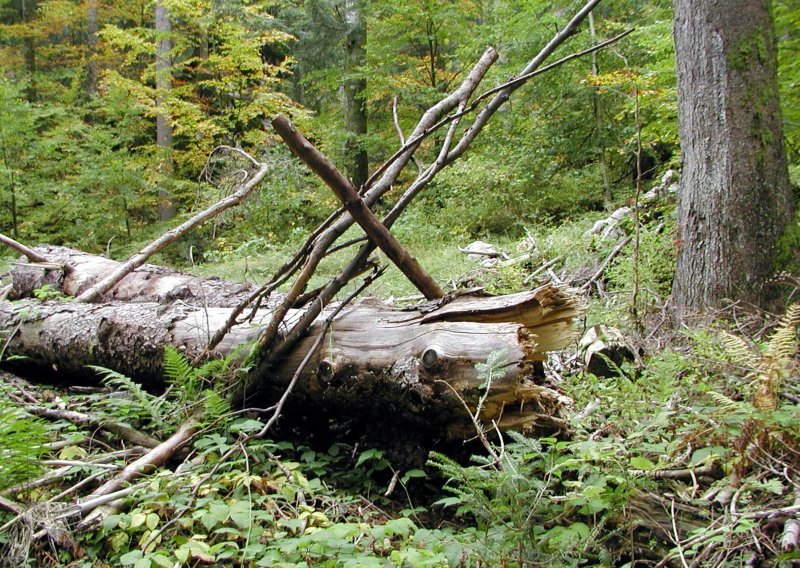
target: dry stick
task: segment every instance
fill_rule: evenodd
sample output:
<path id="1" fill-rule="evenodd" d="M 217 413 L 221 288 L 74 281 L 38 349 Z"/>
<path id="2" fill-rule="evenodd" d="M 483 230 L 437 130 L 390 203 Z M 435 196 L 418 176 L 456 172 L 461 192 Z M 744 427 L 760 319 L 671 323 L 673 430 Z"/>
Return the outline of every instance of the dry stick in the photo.
<path id="1" fill-rule="evenodd" d="M 31 261 L 37 263 L 49 263 L 48 259 L 24 245 L 13 239 L 1 233 L 0 234 L 0 243 L 4 244 L 16 251 L 25 256 Z"/>
<path id="2" fill-rule="evenodd" d="M 401 147 L 405 146 L 406 142 L 404 134 L 400 125 L 398 113 L 397 108 L 397 101 L 398 99 L 396 95 L 393 99 L 392 110 L 394 126 L 397 133 L 400 141 Z M 422 172 L 422 167 L 420 163 L 413 154 L 411 157 L 411 161 L 417 168 L 418 172 Z"/>
<path id="3" fill-rule="evenodd" d="M 205 221 L 242 202 L 260 183 L 268 173 L 269 169 L 267 165 L 262 164 L 259 169 L 249 181 L 243 185 L 234 193 L 194 216 L 177 227 L 169 231 L 145 247 L 138 253 L 130 258 L 108 276 L 78 296 L 75 301 L 90 303 L 107 292 L 128 274 L 146 262 L 149 258 Z"/>
<path id="4" fill-rule="evenodd" d="M 353 218 L 363 229 L 372 243 L 382 250 L 386 255 L 419 291 L 429 300 L 441 298 L 445 294 L 432 278 L 381 223 L 369 208 L 353 186 L 322 153 L 317 150 L 292 124 L 285 116 L 280 115 L 272 120 L 272 126 L 294 153 L 319 177 L 327 184 L 340 200 Z"/>
<path id="5" fill-rule="evenodd" d="M 796 550 L 800 545 L 800 519 L 796 514 L 795 517 L 787 521 L 784 526 L 783 534 L 781 540 L 781 548 L 785 551 L 789 551 Z M 800 488 L 795 488 L 795 497 L 793 505 L 796 507 L 800 507 Z"/>
<path id="6" fill-rule="evenodd" d="M 13 513 L 16 515 L 22 514 L 25 510 L 23 506 L 9 499 L 0 496 L 0 509 Z"/>
<path id="7" fill-rule="evenodd" d="M 54 484 L 66 477 L 74 474 L 73 467 L 63 467 L 52 471 L 37 479 L 21 483 L 3 490 L 0 495 L 15 495 L 29 490 Z"/>
<path id="8" fill-rule="evenodd" d="M 333 212 L 306 240 L 294 257 L 282 265 L 274 274 L 270 281 L 261 287 L 234 308 L 223 326 L 214 334 L 203 352 L 194 359 L 193 364 L 198 365 L 218 345 L 237 322 L 238 318 L 247 307 L 255 303 L 248 318 L 252 319 L 260 306 L 262 299 L 268 295 L 287 280 L 299 269 L 301 261 L 305 258 L 317 238 L 345 211 L 341 206 L 337 211 Z"/>
<path id="9" fill-rule="evenodd" d="M 89 497 L 98 497 L 107 495 L 121 490 L 124 484 L 160 466 L 179 449 L 189 441 L 199 426 L 198 420 L 192 418 L 182 425 L 175 434 L 157 447 L 124 468 L 123 471 L 91 493 Z M 100 518 L 105 514 L 104 510 L 98 508 L 93 510 L 78 526 L 79 531 L 90 528 Z"/>
<path id="10" fill-rule="evenodd" d="M 602 275 L 606 268 L 610 263 L 633 238 L 629 236 L 620 241 L 612 251 L 601 264 L 597 270 L 588 281 L 581 286 L 580 290 L 583 292 L 588 292 L 595 281 L 597 281 Z"/>
<path id="11" fill-rule="evenodd" d="M 56 409 L 51 409 L 32 404 L 24 403 L 25 410 L 37 416 L 45 418 L 59 420 L 63 419 L 80 426 L 91 426 L 101 428 L 116 435 L 118 437 L 133 444 L 150 448 L 154 448 L 162 444 L 159 440 L 138 431 L 130 427 L 101 418 L 84 413 L 70 410 Z"/>

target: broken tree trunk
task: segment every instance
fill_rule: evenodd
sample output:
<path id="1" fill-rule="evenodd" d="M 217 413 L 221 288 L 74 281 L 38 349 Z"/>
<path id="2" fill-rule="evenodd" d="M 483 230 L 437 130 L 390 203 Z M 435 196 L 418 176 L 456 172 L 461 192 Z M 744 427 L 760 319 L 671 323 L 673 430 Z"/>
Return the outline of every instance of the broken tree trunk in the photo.
<path id="1" fill-rule="evenodd" d="M 424 425 L 434 433 L 465 437 L 470 431 L 470 423 L 459 397 L 474 405 L 482 379 L 476 375 L 475 364 L 486 360 L 493 351 L 506 351 L 507 364 L 493 384 L 481 418 L 497 421 L 502 429 L 517 429 L 539 434 L 556 432 L 565 426 L 562 410 L 566 400 L 544 381 L 540 368 L 546 350 L 564 347 L 573 337 L 572 322 L 580 309 L 572 293 L 548 286 L 504 297 L 465 295 L 429 303 L 418 309 L 399 309 L 371 299 L 345 309 L 335 320 L 322 348 L 303 372 L 295 391 L 309 408 L 324 409 L 328 415 L 368 416 L 378 420 Z M 7 341 L 6 354 L 26 357 L 25 363 L 81 374 L 89 364 L 108 367 L 152 386 L 163 384 L 163 347 L 172 345 L 191 359 L 204 350 L 210 337 L 227 321 L 232 308 L 182 302 L 158 303 L 153 299 L 175 296 L 161 287 L 153 297 L 146 294 L 155 269 L 144 267 L 132 273 L 116 286 L 126 290 L 133 281 L 146 284 L 138 302 L 112 302 L 96 305 L 71 302 L 26 300 L 0 303 L 0 328 L 15 331 Z M 263 377 L 257 378 L 265 396 L 273 397 L 283 390 L 322 329 L 326 310 L 306 336 Z M 250 322 L 234 326 L 212 352 L 212 356 L 246 355 L 273 314 L 269 308 L 261 308 Z M 61 249 L 61 260 L 74 266 L 62 290 L 76 292 L 65 286 L 81 278 L 86 286 L 112 268 L 109 260 Z M 157 278 L 191 289 L 207 281 L 165 269 Z M 288 326 L 304 315 L 303 309 L 289 311 Z M 11 276 L 26 271 L 18 265 Z M 99 273 L 87 277 L 89 268 Z"/>

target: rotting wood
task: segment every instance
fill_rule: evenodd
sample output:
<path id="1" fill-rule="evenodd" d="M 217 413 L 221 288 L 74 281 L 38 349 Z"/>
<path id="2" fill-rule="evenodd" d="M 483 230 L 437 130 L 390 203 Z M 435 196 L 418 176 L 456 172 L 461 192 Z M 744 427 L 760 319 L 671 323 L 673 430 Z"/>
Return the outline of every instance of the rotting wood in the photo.
<path id="1" fill-rule="evenodd" d="M 446 388 L 436 388 L 436 380 L 445 380 L 469 401 L 479 390 L 475 364 L 486 360 L 493 351 L 505 350 L 509 364 L 494 384 L 485 408 L 486 419 L 499 419 L 503 428 L 556 431 L 564 424 L 559 422 L 564 403 L 558 392 L 536 377 L 536 365 L 545 357 L 537 345 L 562 347 L 574 337 L 570 323 L 581 310 L 570 291 L 547 286 L 506 299 L 461 296 L 441 305 L 437 302 L 426 305 L 423 312 L 398 309 L 370 299 L 342 311 L 324 350 L 317 354 L 300 380 L 298 391 L 310 404 L 333 414 L 377 414 L 379 418 L 431 424 L 431 431 L 468 432 L 462 428 L 463 411 Z M 89 363 L 110 368 L 152 385 L 162 381 L 163 346 L 172 344 L 190 358 L 204 349 L 209 336 L 227 320 L 231 308 L 200 308 L 181 303 L 162 305 L 151 303 L 109 303 L 94 305 L 60 302 L 0 302 L 0 327 L 20 330 L 9 340 L 8 353 L 27 357 L 27 362 L 80 374 Z M 323 326 L 318 321 L 296 348 L 286 355 L 263 381 L 266 393 L 281 393 Z M 271 316 L 270 309 L 260 310 L 251 324 L 236 325 L 214 351 L 215 356 L 229 355 L 254 342 Z M 292 310 L 288 322 L 304 316 L 304 310 Z M 481 321 L 481 302 L 486 302 L 485 322 Z"/>
<path id="2" fill-rule="evenodd" d="M 128 302 L 153 302 L 166 303 L 179 300 L 197 306 L 233 307 L 257 292 L 260 288 L 253 284 L 230 282 L 214 277 L 199 277 L 161 266 L 146 264 L 136 268 L 105 293 L 109 300 Z M 43 271 L 37 264 L 19 263 L 12 268 L 9 274 L 12 280 L 14 293 L 13 299 L 31 297 L 34 289 L 50 284 L 67 296 L 78 296 L 93 287 L 106 276 L 120 268 L 121 263 L 105 257 L 59 246 L 46 245 L 33 248 L 34 252 L 59 265 L 73 266 L 73 271 L 65 275 L 56 270 Z"/>

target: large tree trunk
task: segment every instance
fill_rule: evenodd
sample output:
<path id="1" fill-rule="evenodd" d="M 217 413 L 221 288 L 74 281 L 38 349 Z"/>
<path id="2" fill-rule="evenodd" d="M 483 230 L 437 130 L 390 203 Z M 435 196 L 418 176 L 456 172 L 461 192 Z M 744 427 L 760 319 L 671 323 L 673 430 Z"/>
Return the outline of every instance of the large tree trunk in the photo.
<path id="1" fill-rule="evenodd" d="M 572 294 L 547 285 L 536 290 L 508 296 L 484 297 L 467 295 L 430 303 L 418 309 L 400 309 L 369 299 L 346 309 L 335 319 L 322 347 L 302 373 L 295 391 L 308 410 L 333 416 L 356 417 L 384 423 L 395 421 L 431 430 L 431 435 L 467 436 L 472 425 L 461 400 L 474 408 L 485 380 L 474 367 L 496 351 L 505 351 L 506 364 L 497 370 L 480 418 L 496 421 L 501 429 L 516 429 L 538 434 L 552 433 L 566 427 L 563 417 L 565 400 L 544 378 L 541 364 L 547 351 L 565 346 L 574 337 L 572 323 L 580 308 Z M 215 331 L 227 321 L 231 307 L 205 307 L 217 297 L 224 304 L 231 299 L 215 295 L 210 281 L 148 266 L 127 276 L 111 294 L 116 298 L 141 301 L 95 305 L 70 302 L 0 302 L 0 328 L 14 330 L 5 353 L 27 357 L 24 364 L 84 374 L 86 365 L 99 365 L 114 369 L 155 387 L 163 384 L 163 349 L 171 344 L 191 359 L 200 354 Z M 306 336 L 254 386 L 270 399 L 283 390 L 325 326 L 324 320 L 330 308 L 313 325 Z M 49 280 L 71 294 L 112 270 L 113 261 L 67 250 L 50 248 L 50 257 L 68 261 L 73 266 L 66 277 Z M 270 308 L 259 310 L 252 321 L 237 326 L 213 349 L 213 356 L 245 357 L 272 315 Z M 176 297 L 165 291 L 171 282 L 180 290 L 209 290 L 209 294 L 183 295 L 180 301 L 155 303 L 155 299 Z M 20 292 L 31 272 L 45 272 L 44 267 L 16 267 L 12 275 Z M 299 319 L 303 310 L 290 311 L 288 321 Z"/>
<path id="2" fill-rule="evenodd" d="M 769 0 L 734 0 L 721 5 L 710 0 L 675 0 L 674 30 L 677 62 L 679 121 L 683 166 L 678 213 L 679 223 L 679 251 L 673 297 L 679 313 L 698 311 L 717 305 L 725 298 L 763 304 L 765 286 L 773 274 L 778 240 L 793 217 L 793 204 L 788 178 L 776 84 L 776 52 Z"/>

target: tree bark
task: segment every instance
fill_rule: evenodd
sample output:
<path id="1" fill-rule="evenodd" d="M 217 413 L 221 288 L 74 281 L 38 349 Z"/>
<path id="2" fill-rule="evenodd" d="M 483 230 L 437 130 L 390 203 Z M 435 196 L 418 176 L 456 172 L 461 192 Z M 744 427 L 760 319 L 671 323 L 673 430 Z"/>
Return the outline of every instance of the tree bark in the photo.
<path id="1" fill-rule="evenodd" d="M 501 429 L 518 429 L 538 434 L 551 433 L 566 427 L 562 413 L 566 401 L 543 377 L 541 366 L 545 351 L 564 347 L 574 338 L 572 323 L 581 308 L 571 293 L 546 285 L 534 291 L 508 296 L 487 297 L 463 296 L 430 303 L 416 310 L 398 309 L 370 299 L 346 309 L 334 320 L 331 331 L 300 377 L 294 392 L 308 412 L 354 417 L 385 424 L 393 421 L 430 429 L 432 436 L 469 437 L 470 423 L 459 398 L 475 405 L 483 381 L 474 364 L 485 361 L 493 351 L 505 350 L 507 362 L 494 380 L 481 418 L 497 421 Z M 193 306 L 186 302 L 116 302 L 97 305 L 68 302 L 0 302 L 0 329 L 15 330 L 7 341 L 6 354 L 26 357 L 17 365 L 34 365 L 73 374 L 84 374 L 86 365 L 99 365 L 116 370 L 153 387 L 163 386 L 163 348 L 171 344 L 191 360 L 203 351 L 214 332 L 226 322 L 232 308 Z M 323 329 L 329 309 L 321 314 L 304 338 L 253 385 L 271 399 L 281 393 Z M 236 325 L 212 351 L 212 356 L 246 356 L 272 315 L 270 309 L 261 309 L 251 322 Z M 95 264 L 75 252 L 71 275 L 90 269 L 101 273 L 111 268 L 106 260 Z M 203 279 L 187 285 L 190 276 L 175 274 L 161 278 L 164 288 L 169 280 L 194 289 L 208 283 Z M 139 269 L 116 286 L 121 289 L 136 282 L 148 286 L 147 272 Z M 65 291 L 86 278 L 69 276 L 63 281 Z M 289 325 L 303 316 L 304 310 L 289 311 Z"/>
<path id="2" fill-rule="evenodd" d="M 171 23 L 168 9 L 161 0 L 157 0 L 155 11 L 156 50 L 155 65 L 156 105 L 156 140 L 162 177 L 157 192 L 158 199 L 157 212 L 159 221 L 165 221 L 174 217 L 177 211 L 168 188 L 164 187 L 165 181 L 171 178 L 173 171 L 172 146 L 172 128 L 168 112 L 164 112 L 164 99 L 169 96 L 172 86 L 172 56 Z"/>
<path id="3" fill-rule="evenodd" d="M 788 177 L 776 83 L 776 50 L 769 0 L 732 0 L 723 6 L 710 0 L 675 0 L 674 30 L 677 64 L 679 123 L 683 165 L 678 212 L 680 249 L 672 297 L 680 316 L 718 305 L 725 299 L 748 301 L 760 305 L 765 305 L 765 286 L 774 272 L 778 240 L 793 218 L 793 203 Z"/>
<path id="4" fill-rule="evenodd" d="M 345 0 L 345 23 L 346 27 L 344 67 L 344 114 L 347 137 L 345 144 L 347 171 L 355 187 L 360 188 L 368 178 L 368 156 L 363 139 L 367 132 L 367 112 L 365 98 L 367 79 L 359 75 L 366 62 L 366 52 L 367 30 L 364 18 L 362 0 Z"/>

